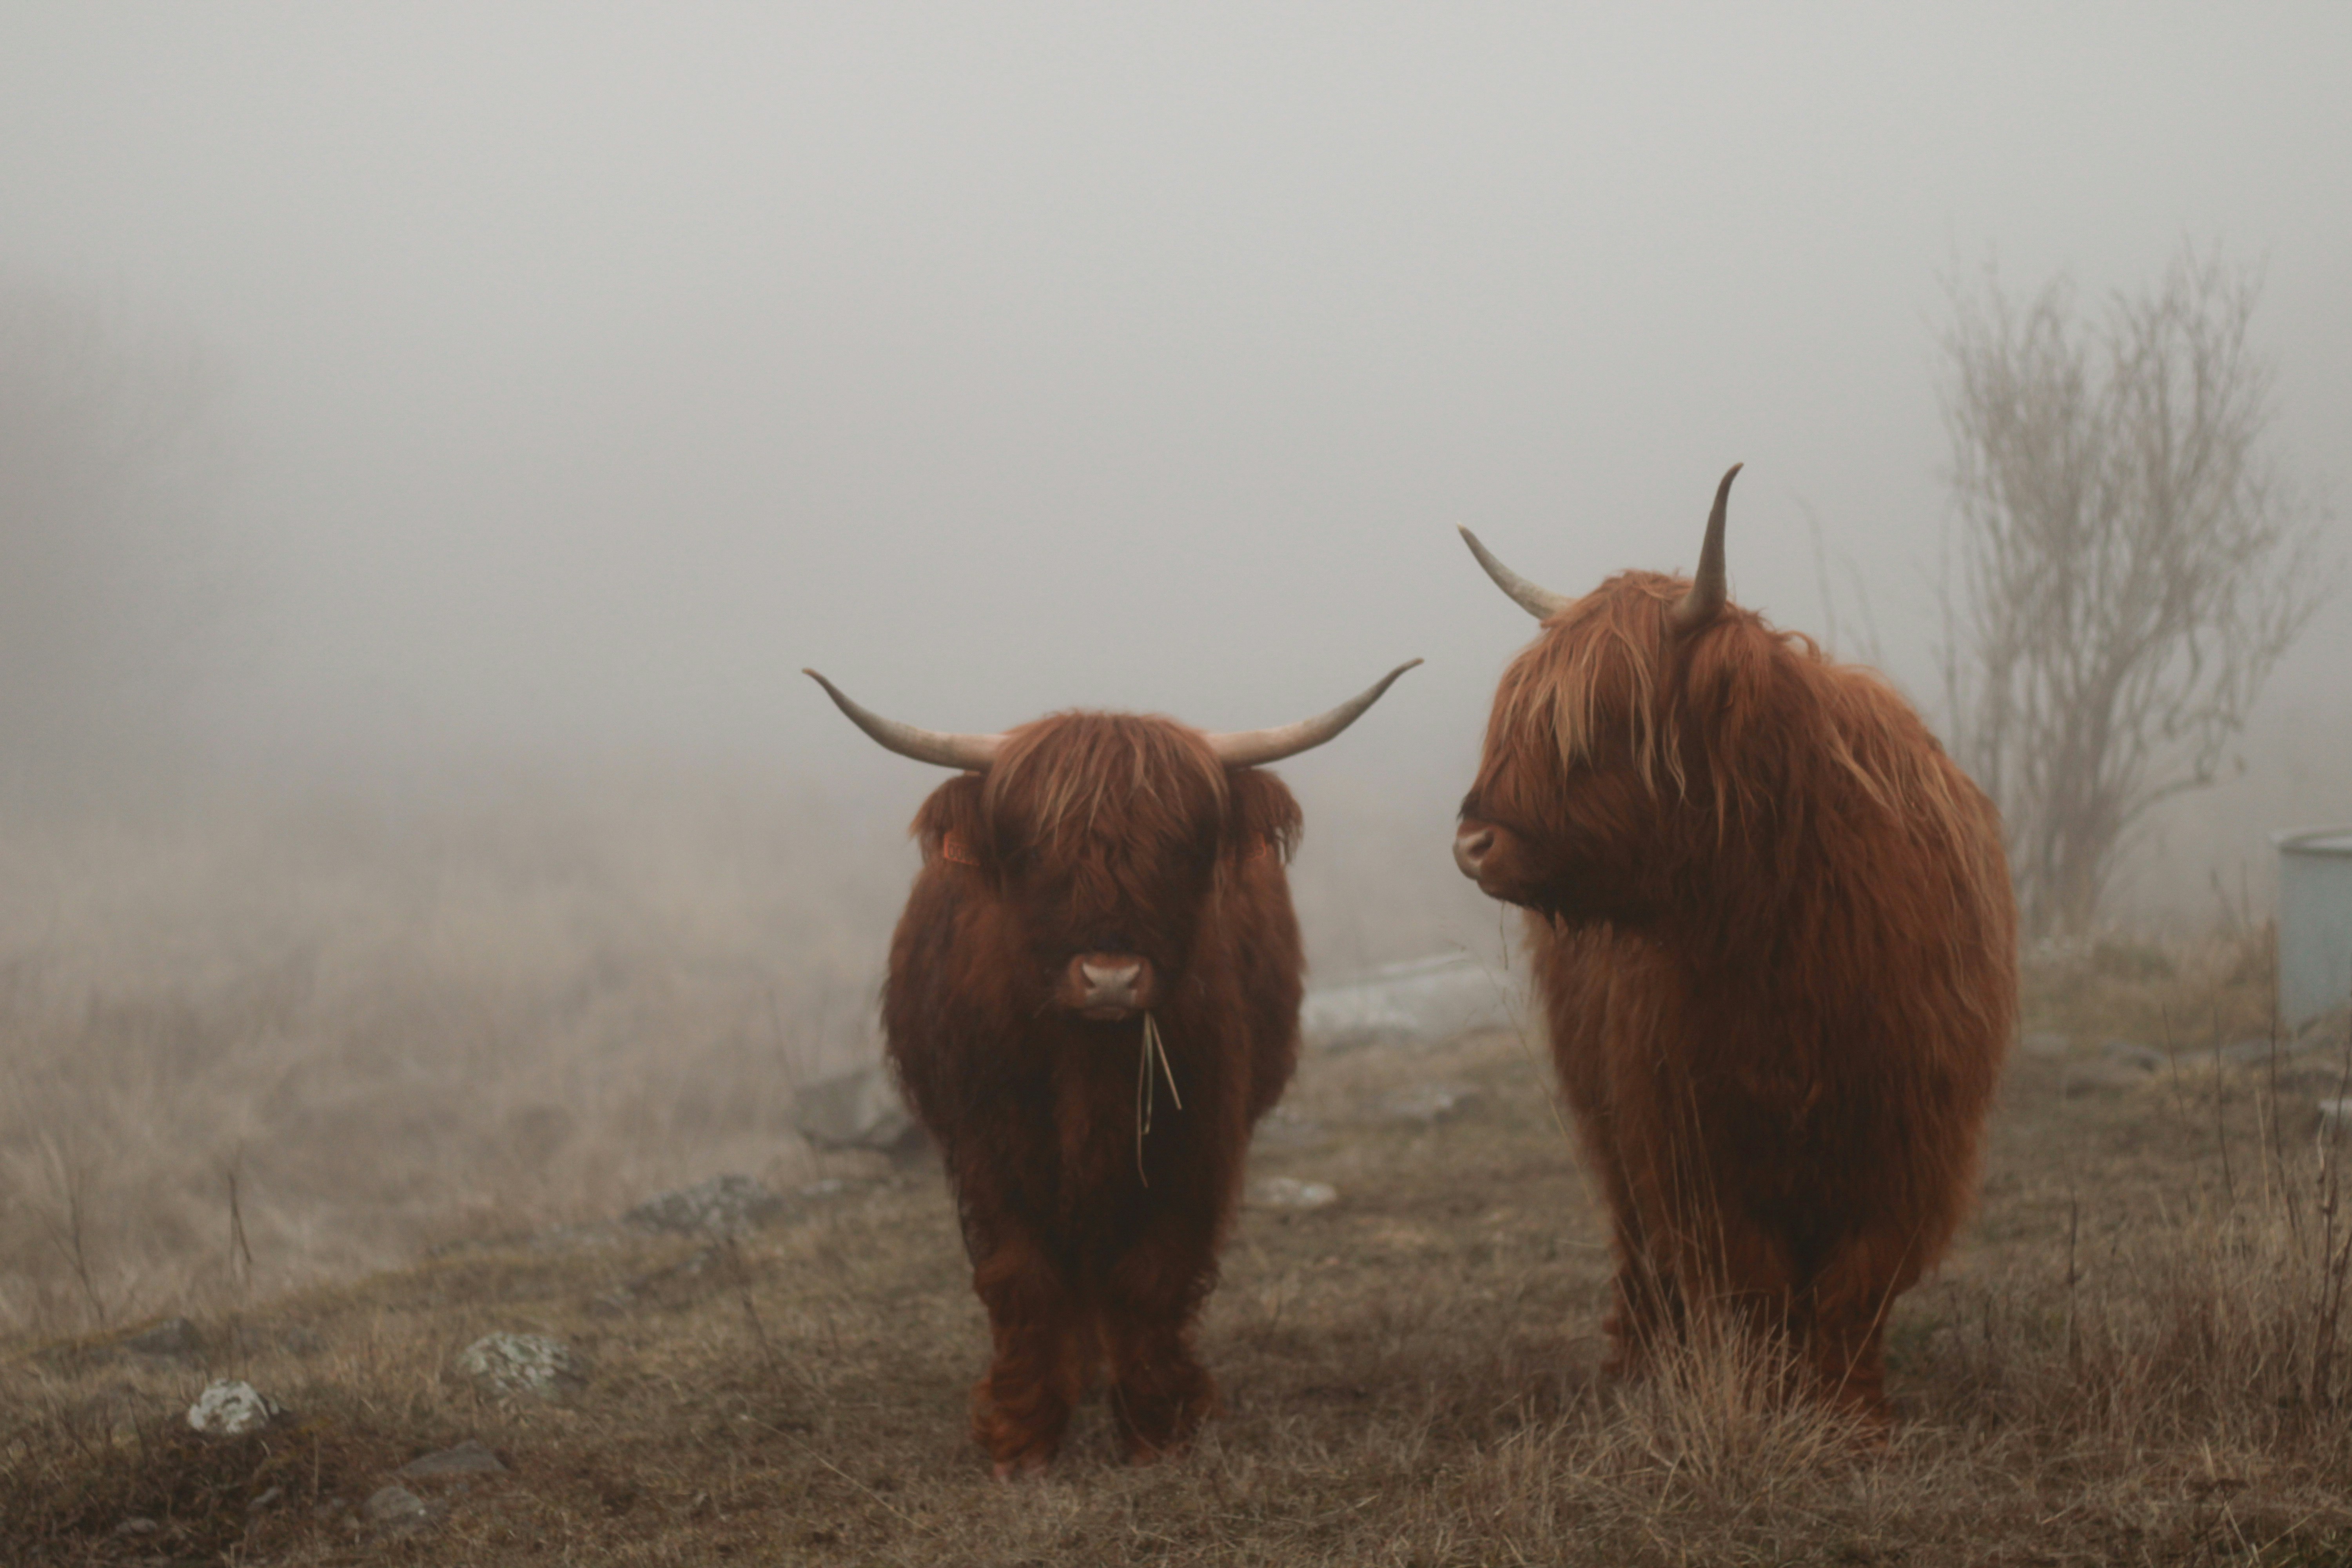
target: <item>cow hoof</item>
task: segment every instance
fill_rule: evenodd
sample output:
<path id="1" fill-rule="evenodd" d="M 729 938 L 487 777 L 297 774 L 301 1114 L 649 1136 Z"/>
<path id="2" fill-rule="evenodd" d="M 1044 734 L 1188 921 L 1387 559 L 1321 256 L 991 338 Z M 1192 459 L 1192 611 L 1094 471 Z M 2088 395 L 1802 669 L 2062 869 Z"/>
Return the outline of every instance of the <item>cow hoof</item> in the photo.
<path id="1" fill-rule="evenodd" d="M 1048 1468 L 1048 1462 L 1044 1457 L 1032 1454 L 1014 1458 L 996 1460 L 992 1468 L 993 1480 L 1010 1485 L 1022 1479 L 1044 1478 Z"/>

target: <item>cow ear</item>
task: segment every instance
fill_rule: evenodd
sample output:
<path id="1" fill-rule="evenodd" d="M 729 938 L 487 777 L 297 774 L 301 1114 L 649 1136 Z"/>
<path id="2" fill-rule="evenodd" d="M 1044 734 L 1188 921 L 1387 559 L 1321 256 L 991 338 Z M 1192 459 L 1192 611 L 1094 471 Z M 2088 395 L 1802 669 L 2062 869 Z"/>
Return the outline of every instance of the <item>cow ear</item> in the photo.
<path id="1" fill-rule="evenodd" d="M 942 784 L 922 803 L 910 830 L 919 840 L 926 866 L 943 859 L 976 866 L 984 865 L 990 858 L 982 806 L 982 779 L 978 773 L 961 773 Z"/>
<path id="2" fill-rule="evenodd" d="M 1243 768 L 1228 773 L 1229 799 L 1228 831 L 1223 851 L 1231 858 L 1244 858 L 1271 854 L 1286 864 L 1296 847 L 1304 822 L 1300 808 L 1285 784 L 1276 775 L 1260 768 Z"/>

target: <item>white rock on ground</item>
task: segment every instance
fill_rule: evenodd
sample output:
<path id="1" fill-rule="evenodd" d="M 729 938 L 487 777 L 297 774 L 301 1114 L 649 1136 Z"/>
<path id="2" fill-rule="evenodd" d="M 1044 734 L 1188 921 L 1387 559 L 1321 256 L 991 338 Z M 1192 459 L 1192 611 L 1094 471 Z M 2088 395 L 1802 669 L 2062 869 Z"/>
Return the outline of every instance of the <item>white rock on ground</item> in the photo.
<path id="1" fill-rule="evenodd" d="M 550 1402 L 563 1403 L 583 1388 L 590 1370 L 583 1359 L 562 1342 L 545 1335 L 494 1332 L 477 1341 L 457 1357 L 457 1369 L 486 1391 L 499 1394 L 529 1394 Z"/>
<path id="2" fill-rule="evenodd" d="M 1339 1195 L 1335 1188 L 1327 1184 L 1287 1177 L 1271 1177 L 1253 1184 L 1247 1194 L 1247 1200 L 1253 1206 L 1307 1210 L 1321 1208 L 1334 1203 Z"/>
<path id="3" fill-rule="evenodd" d="M 283 1412 L 283 1406 L 243 1381 L 219 1381 L 209 1385 L 188 1410 L 186 1418 L 190 1428 L 211 1436 L 235 1436 L 260 1429 Z"/>
<path id="4" fill-rule="evenodd" d="M 824 1150 L 868 1150 L 903 1163 L 919 1160 L 929 1145 L 927 1136 L 906 1110 L 887 1070 L 877 1063 L 807 1086 L 797 1096 L 794 1112 L 795 1129 L 811 1146 Z"/>
<path id="5" fill-rule="evenodd" d="M 625 1219 L 637 1228 L 665 1233 L 727 1235 L 746 1232 L 782 1215 L 786 1201 L 747 1174 L 730 1173 L 713 1177 L 690 1186 L 660 1194 L 630 1210 Z"/>

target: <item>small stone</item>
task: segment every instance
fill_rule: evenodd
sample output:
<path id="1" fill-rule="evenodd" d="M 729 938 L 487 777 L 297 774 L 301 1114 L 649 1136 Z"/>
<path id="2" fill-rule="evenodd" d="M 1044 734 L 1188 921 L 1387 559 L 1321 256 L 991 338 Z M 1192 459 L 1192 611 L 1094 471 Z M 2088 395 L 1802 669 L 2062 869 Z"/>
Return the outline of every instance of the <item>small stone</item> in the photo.
<path id="1" fill-rule="evenodd" d="M 2320 1100 L 2315 1103 L 2323 1129 L 2339 1131 L 2352 1121 L 2352 1098 L 2331 1098 Z"/>
<path id="2" fill-rule="evenodd" d="M 134 1517 L 125 1519 L 117 1525 L 112 1533 L 117 1536 L 125 1537 L 143 1536 L 154 1533 L 161 1528 L 152 1518 Z"/>
<path id="3" fill-rule="evenodd" d="M 121 1341 L 121 1348 L 141 1355 L 170 1359 L 188 1359 L 200 1356 L 205 1348 L 203 1337 L 193 1321 L 184 1317 L 174 1317 Z"/>
<path id="4" fill-rule="evenodd" d="M 2161 1050 L 2135 1042 L 2112 1038 L 2102 1046 L 2100 1054 L 2109 1062 L 2147 1072 L 2163 1070 L 2171 1065 L 2172 1058 Z"/>
<path id="5" fill-rule="evenodd" d="M 2067 1035 L 2054 1031 L 2032 1031 L 2021 1036 L 2020 1049 L 2023 1054 L 2035 1057 L 2053 1058 L 2063 1057 L 2070 1050 L 2071 1041 Z"/>
<path id="6" fill-rule="evenodd" d="M 387 1536 L 407 1536 L 422 1530 L 432 1521 L 432 1510 L 425 1500 L 405 1488 L 395 1484 L 387 1484 L 371 1494 L 362 1507 L 362 1517 Z"/>
<path id="7" fill-rule="evenodd" d="M 457 1368 L 487 1392 L 501 1395 L 525 1394 L 553 1403 L 564 1402 L 584 1387 L 589 1370 L 586 1363 L 563 1342 L 544 1335 L 494 1332 L 470 1344 L 457 1359 Z"/>
<path id="8" fill-rule="evenodd" d="M 395 1474 L 409 1479 L 480 1473 L 505 1473 L 508 1468 L 492 1450 L 477 1439 L 468 1439 L 451 1447 L 422 1456 L 401 1468 Z"/>
<path id="9" fill-rule="evenodd" d="M 186 1420 L 191 1428 L 208 1436 L 236 1436 L 260 1429 L 284 1412 L 283 1407 L 243 1381 L 221 1381 L 210 1384 L 188 1410 Z"/>
<path id="10" fill-rule="evenodd" d="M 794 1110 L 794 1128 L 811 1146 L 824 1150 L 864 1150 L 883 1153 L 898 1163 L 919 1162 L 929 1146 L 928 1137 L 906 1109 L 887 1070 L 877 1063 L 808 1086 L 798 1094 Z"/>
<path id="11" fill-rule="evenodd" d="M 1308 1210 L 1322 1208 L 1337 1201 L 1339 1195 L 1335 1188 L 1327 1184 L 1287 1177 L 1272 1177 L 1255 1184 L 1248 1191 L 1247 1198 L 1252 1206 L 1284 1209 Z"/>
<path id="12" fill-rule="evenodd" d="M 1453 1120 L 1482 1100 L 1478 1090 L 1465 1086 L 1447 1084 L 1421 1085 L 1390 1094 L 1381 1103 L 1381 1112 L 1388 1119 L 1433 1124 Z"/>
<path id="13" fill-rule="evenodd" d="M 635 1227 L 658 1233 L 730 1235 L 748 1231 L 778 1216 L 785 1207 L 784 1200 L 748 1175 L 730 1173 L 713 1177 L 699 1184 L 655 1195 L 628 1212 L 625 1221 Z"/>

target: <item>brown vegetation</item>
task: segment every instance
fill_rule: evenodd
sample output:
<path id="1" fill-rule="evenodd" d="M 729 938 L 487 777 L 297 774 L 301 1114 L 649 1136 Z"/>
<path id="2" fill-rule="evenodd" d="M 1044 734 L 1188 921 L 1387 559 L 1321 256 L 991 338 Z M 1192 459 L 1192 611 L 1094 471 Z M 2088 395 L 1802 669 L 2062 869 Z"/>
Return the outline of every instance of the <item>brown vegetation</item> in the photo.
<path id="1" fill-rule="evenodd" d="M 1949 279 L 1951 320 L 1944 336 L 1946 422 L 1952 447 L 1958 587 L 1946 581 L 1945 715 L 1958 759 L 2000 804 L 2028 932 L 2079 936 L 2094 925 L 2153 807 L 2219 782 L 2272 673 L 2336 586 L 2319 553 L 2318 512 L 2284 470 L 2272 444 L 2273 371 L 2250 341 L 2260 274 L 2185 244 L 2152 289 L 2113 297 L 2095 318 L 2080 310 L 2063 274 L 2027 301 L 2011 300 L 1990 265 L 1978 286 Z"/>
<path id="2" fill-rule="evenodd" d="M 1427 1055 L 1312 1056 L 1254 1154 L 1253 1173 L 1331 1181 L 1342 1198 L 1319 1211 L 1246 1211 L 1203 1327 L 1204 1351 L 1229 1373 L 1230 1409 L 1183 1462 L 1123 1468 L 1100 1402 L 1087 1406 L 1054 1479 L 1007 1489 L 965 1443 L 961 1397 L 985 1342 L 938 1173 L 896 1176 L 832 1156 L 851 1187 L 689 1270 L 661 1271 L 704 1250 L 697 1241 L 476 1246 L 405 1270 L 202 1315 L 203 1358 L 179 1364 L 21 1333 L 5 1349 L 0 1533 L 16 1561 L 572 1562 L 1471 1563 L 1570 1561 L 1777 1563 L 2341 1562 L 2352 1549 L 2352 1392 L 2342 1360 L 2347 1225 L 2306 1098 L 2315 1060 L 2212 1068 L 2199 1057 L 2126 1084 L 2091 1075 L 2095 1046 L 2018 1057 L 1995 1118 L 1983 1205 L 1944 1269 L 1897 1307 L 1888 1359 L 1899 1425 L 1884 1452 L 1857 1451 L 1831 1417 L 1756 1398 L 1749 1347 L 1701 1343 L 1633 1387 L 1601 1379 L 1595 1326 L 1608 1284 L 1605 1221 L 1570 1160 L 1534 1043 L 1497 1034 Z M 2078 977 L 2165 1016 L 2262 1015 L 2260 949 L 2231 955 L 2165 951 L 2127 981 L 2084 963 L 2034 975 L 2034 1030 Z M 493 1327 L 559 1333 L 592 1358 L 594 1379 L 571 1407 L 493 1403 L 450 1378 L 452 1354 Z M 500 1452 L 510 1475 L 415 1485 L 442 1516 L 413 1541 L 375 1542 L 352 1508 L 409 1458 L 471 1436 Z M 184 1436 L 177 1415 L 210 1375 L 247 1375 L 293 1407 L 292 1424 L 268 1436 L 208 1446 Z M 1377 1111 L 1390 1091 L 1437 1077 L 1473 1084 L 1484 1097 L 1456 1120 L 1423 1125 Z M 114 1534 L 128 1518 L 156 1520 L 152 1534 Z M 615 1284 L 652 1280 L 614 1310 Z"/>
<path id="3" fill-rule="evenodd" d="M 214 1311 L 299 1282 L 391 1266 L 451 1237 L 611 1214 L 648 1192 L 731 1168 L 807 1180 L 791 1130 L 794 1087 L 870 1052 L 872 995 L 897 889 L 872 869 L 905 854 L 899 824 L 869 826 L 806 793 L 732 781 L 516 778 L 404 804 L 338 795 L 123 826 L 8 819 L 0 834 L 0 1328 L 75 1333 L 190 1305 Z M 236 1180 L 245 1244 L 233 1238 L 226 1197 Z"/>

